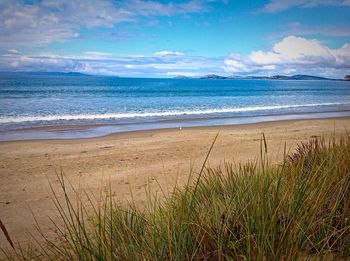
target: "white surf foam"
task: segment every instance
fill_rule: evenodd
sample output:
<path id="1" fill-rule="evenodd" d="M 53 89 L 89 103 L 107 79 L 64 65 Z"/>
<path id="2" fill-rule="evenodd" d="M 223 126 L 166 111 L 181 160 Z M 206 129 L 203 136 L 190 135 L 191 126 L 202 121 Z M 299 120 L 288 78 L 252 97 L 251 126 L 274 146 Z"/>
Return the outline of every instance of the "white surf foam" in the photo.
<path id="1" fill-rule="evenodd" d="M 308 107 L 329 106 L 344 105 L 349 105 L 350 102 L 345 102 L 341 103 L 326 103 L 304 104 L 280 105 L 263 106 L 241 107 L 226 108 L 214 109 L 192 110 L 188 110 L 180 111 L 180 110 L 152 112 L 141 112 L 119 113 L 92 114 L 62 115 L 48 115 L 28 116 L 24 116 L 0 117 L 0 123 L 20 123 L 24 122 L 47 121 L 74 120 L 92 120 L 115 119 L 136 118 L 159 117 L 173 116 L 196 115 L 226 113 L 244 112 L 263 111 L 283 109 L 297 108 Z"/>

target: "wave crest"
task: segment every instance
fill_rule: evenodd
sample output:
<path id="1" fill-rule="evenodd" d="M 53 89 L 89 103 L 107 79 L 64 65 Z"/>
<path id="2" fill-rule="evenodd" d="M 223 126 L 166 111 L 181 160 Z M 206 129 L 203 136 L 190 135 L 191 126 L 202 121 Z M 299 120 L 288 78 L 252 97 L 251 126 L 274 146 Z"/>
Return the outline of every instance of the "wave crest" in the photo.
<path id="1" fill-rule="evenodd" d="M 342 105 L 346 105 L 350 104 L 350 102 L 346 102 L 344 103 L 328 103 L 306 104 L 280 105 L 262 106 L 242 107 L 209 109 L 199 110 L 169 111 L 147 112 L 116 113 L 95 114 L 59 115 L 48 115 L 24 116 L 0 117 L 0 123 L 20 123 L 24 122 L 47 121 L 74 120 L 92 120 L 115 119 L 136 118 L 159 117 L 173 116 L 190 115 L 200 115 L 207 114 L 226 113 L 245 112 L 262 111 L 271 110 L 286 109 L 295 108 L 310 107 L 327 106 Z"/>

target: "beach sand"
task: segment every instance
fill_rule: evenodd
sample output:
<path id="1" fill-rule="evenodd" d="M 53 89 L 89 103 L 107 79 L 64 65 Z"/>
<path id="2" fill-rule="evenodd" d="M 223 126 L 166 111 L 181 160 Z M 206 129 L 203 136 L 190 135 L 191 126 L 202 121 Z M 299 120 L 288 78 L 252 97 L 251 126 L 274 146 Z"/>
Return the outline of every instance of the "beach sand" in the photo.
<path id="1" fill-rule="evenodd" d="M 284 143 L 288 149 L 293 149 L 298 142 L 305 141 L 315 136 L 345 133 L 345 128 L 350 129 L 350 118 L 283 121 L 231 126 L 190 128 L 133 132 L 129 133 L 115 134 L 100 138 L 65 140 L 47 140 L 0 142 L 0 218 L 5 225 L 14 241 L 24 243 L 28 242 L 28 234 L 36 235 L 34 215 L 40 225 L 43 232 L 50 237 L 54 237 L 54 229 L 48 217 L 58 220 L 56 211 L 52 201 L 51 185 L 55 191 L 60 191 L 57 175 L 61 170 L 74 187 L 85 190 L 89 195 L 98 197 L 99 193 L 107 189 L 106 183 L 110 182 L 114 198 L 122 203 L 131 198 L 131 192 L 133 197 L 140 206 L 144 205 L 146 198 L 146 190 L 149 186 L 153 192 L 159 194 L 172 188 L 178 182 L 181 186 L 187 179 L 191 166 L 198 171 L 216 134 L 220 133 L 209 160 L 209 166 L 215 166 L 225 161 L 245 162 L 259 157 L 261 133 L 265 133 L 268 143 L 268 152 L 270 159 L 274 162 L 278 162 L 283 158 Z M 0 246 L 5 248 L 9 246 L 0 230 Z M 62 192 L 57 195 L 62 199 Z"/>

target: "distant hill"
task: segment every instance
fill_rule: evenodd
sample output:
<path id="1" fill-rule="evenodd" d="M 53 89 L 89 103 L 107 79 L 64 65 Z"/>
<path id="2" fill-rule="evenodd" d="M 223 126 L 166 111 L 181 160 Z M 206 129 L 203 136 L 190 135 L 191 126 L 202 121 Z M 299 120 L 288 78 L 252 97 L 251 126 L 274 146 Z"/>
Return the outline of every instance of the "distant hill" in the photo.
<path id="1" fill-rule="evenodd" d="M 177 76 L 174 78 L 187 78 L 208 79 L 243 79 L 264 80 L 342 80 L 340 79 L 334 79 L 316 76 L 308 75 L 299 75 L 287 76 L 283 75 L 265 76 L 222 76 L 213 74 L 210 74 L 206 75 L 197 77 Z"/>
<path id="2" fill-rule="evenodd" d="M 305 75 L 293 75 L 295 76 L 291 76 L 290 79 L 295 80 L 334 80 L 334 79 L 322 77 L 317 76 Z"/>
<path id="3" fill-rule="evenodd" d="M 16 74 L 25 75 L 42 76 L 90 76 L 90 75 L 78 72 L 1 72 L 2 75 L 7 75 Z"/>
<path id="4" fill-rule="evenodd" d="M 172 78 L 177 79 L 189 79 L 193 78 L 193 77 L 181 75 L 178 75 Z"/>
<path id="5" fill-rule="evenodd" d="M 242 77 L 242 79 L 254 79 L 273 80 L 336 80 L 334 79 L 328 78 L 316 76 L 308 75 L 295 75 L 291 76 L 279 75 L 276 75 L 272 76 L 252 76 Z"/>
<path id="6" fill-rule="evenodd" d="M 232 77 L 230 77 L 222 76 L 214 74 L 207 74 L 209 75 L 197 76 L 189 76 L 179 75 L 174 77 L 174 78 L 179 79 L 232 79 Z"/>
<path id="7" fill-rule="evenodd" d="M 201 79 L 227 79 L 228 77 L 216 75 L 214 74 L 209 74 L 204 76 L 198 77 Z"/>

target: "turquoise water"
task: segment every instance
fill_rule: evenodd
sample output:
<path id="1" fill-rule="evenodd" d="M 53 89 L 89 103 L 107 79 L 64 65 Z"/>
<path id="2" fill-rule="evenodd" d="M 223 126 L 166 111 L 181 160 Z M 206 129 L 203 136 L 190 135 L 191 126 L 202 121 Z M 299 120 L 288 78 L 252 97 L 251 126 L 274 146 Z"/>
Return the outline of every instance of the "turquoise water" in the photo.
<path id="1" fill-rule="evenodd" d="M 98 124 L 123 126 L 127 129 L 135 125 L 148 126 L 154 122 L 158 125 L 162 122 L 185 122 L 184 126 L 191 126 L 191 122 L 204 121 L 210 126 L 210 120 L 237 118 L 242 119 L 258 117 L 262 119 L 273 116 L 278 120 L 278 115 L 294 115 L 343 111 L 350 111 L 350 82 L 340 81 L 288 81 L 193 79 L 147 79 L 83 76 L 0 74 L 0 132 L 3 136 L 5 132 L 44 126 L 94 125 Z"/>

